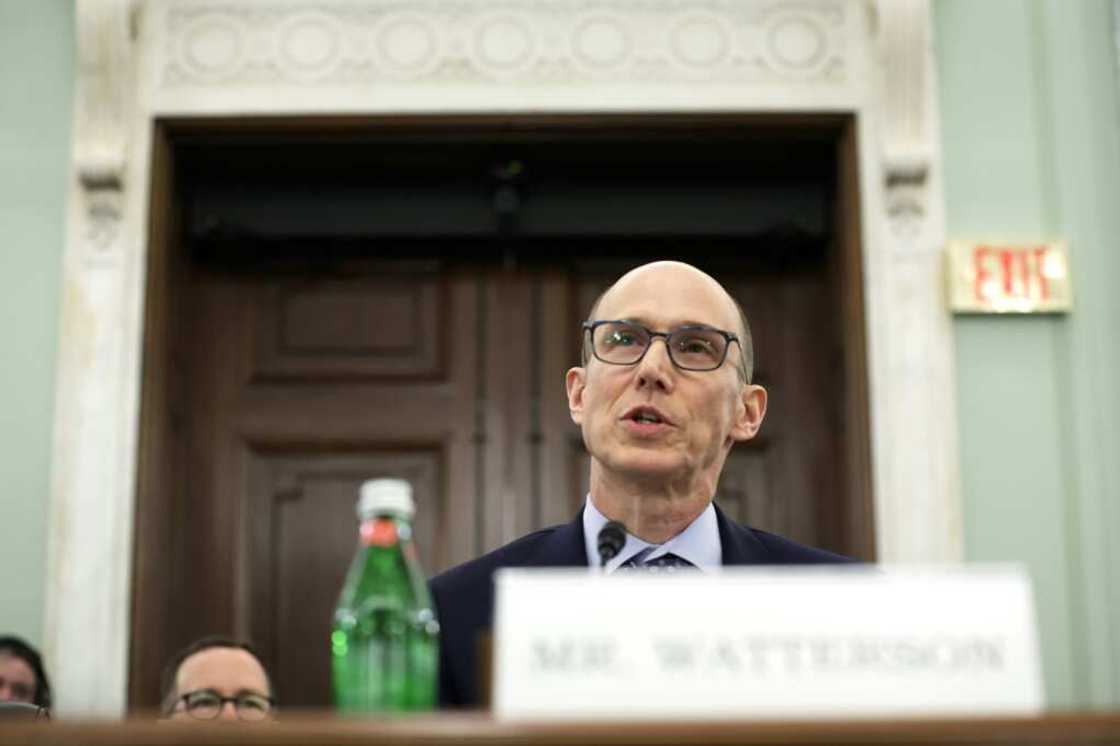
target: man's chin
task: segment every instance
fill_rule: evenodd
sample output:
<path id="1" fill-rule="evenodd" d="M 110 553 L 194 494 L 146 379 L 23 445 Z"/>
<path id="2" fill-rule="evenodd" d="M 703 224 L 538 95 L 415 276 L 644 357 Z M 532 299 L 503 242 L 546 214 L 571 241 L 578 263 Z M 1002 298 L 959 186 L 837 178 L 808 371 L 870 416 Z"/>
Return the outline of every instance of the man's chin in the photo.
<path id="1" fill-rule="evenodd" d="M 610 463 L 609 469 L 617 475 L 626 479 L 638 481 L 674 479 L 686 474 L 688 470 L 687 464 L 676 454 L 649 452 L 643 452 L 634 454 L 628 454 Z"/>

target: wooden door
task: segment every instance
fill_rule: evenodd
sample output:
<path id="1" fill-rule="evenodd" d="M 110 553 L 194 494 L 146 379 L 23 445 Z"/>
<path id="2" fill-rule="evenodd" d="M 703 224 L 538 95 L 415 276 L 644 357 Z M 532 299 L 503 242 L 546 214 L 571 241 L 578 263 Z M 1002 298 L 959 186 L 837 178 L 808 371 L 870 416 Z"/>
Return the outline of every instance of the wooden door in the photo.
<path id="1" fill-rule="evenodd" d="M 657 258 L 679 258 L 709 270 L 741 301 L 753 325 L 757 381 L 770 389 L 770 410 L 758 438 L 734 448 L 715 498 L 732 517 L 810 544 L 848 553 L 863 553 L 869 520 L 857 482 L 867 474 L 850 466 L 865 449 L 866 433 L 851 425 L 851 414 L 867 407 L 854 399 L 862 347 L 849 344 L 863 314 L 845 293 L 859 254 L 843 258 L 827 235 L 801 245 L 783 234 L 664 242 L 599 240 L 589 220 L 582 235 L 560 242 L 492 238 L 499 251 L 466 252 L 454 240 L 367 251 L 363 242 L 335 253 L 326 239 L 295 242 L 229 239 L 209 254 L 183 238 L 184 215 L 165 132 L 157 131 L 154 197 L 165 213 L 154 223 L 149 305 L 137 536 L 130 701 L 138 708 L 157 704 L 159 668 L 177 649 L 203 634 L 232 634 L 257 643 L 285 707 L 318 706 L 329 703 L 328 627 L 345 571 L 356 549 L 355 503 L 360 482 L 379 476 L 402 476 L 415 488 L 419 552 L 426 571 L 436 573 L 542 526 L 568 521 L 576 515 L 587 491 L 588 457 L 567 412 L 563 372 L 579 360 L 579 325 L 595 297 L 626 269 Z M 581 198 L 571 204 L 603 219 L 602 230 L 630 232 L 648 212 L 648 205 L 608 211 Z M 536 215 L 560 225 L 564 199 L 579 189 L 537 190 Z M 709 219 L 710 200 L 692 201 L 684 213 Z M 202 211 L 237 200 L 237 186 Z M 239 214 L 266 214 L 269 207 L 251 204 Z M 290 205 L 313 199 L 293 190 Z M 356 225 L 366 218 L 360 210 L 346 218 Z"/>
<path id="2" fill-rule="evenodd" d="M 232 630 L 258 644 L 285 702 L 306 707 L 329 704 L 327 646 L 330 620 L 344 574 L 356 548 L 355 500 L 362 480 L 395 475 L 412 483 L 417 506 L 416 535 L 424 568 L 437 573 L 542 524 L 570 520 L 578 503 L 567 481 L 578 433 L 567 418 L 562 380 L 574 344 L 565 284 L 555 275 L 524 276 L 493 270 L 446 273 L 389 266 L 345 275 L 283 274 L 193 266 L 183 329 L 184 384 L 190 412 L 187 476 L 178 531 L 185 536 L 177 584 L 188 600 L 176 624 L 181 642 L 209 632 Z"/>
<path id="3" fill-rule="evenodd" d="M 330 619 L 344 573 L 356 546 L 355 500 L 362 480 L 390 475 L 410 481 L 417 505 L 416 536 L 425 567 L 439 568 L 474 551 L 473 532 L 448 529 L 470 525 L 476 513 L 472 490 L 475 366 L 457 364 L 473 334 L 475 287 L 431 274 L 381 273 L 347 277 L 220 272 L 201 266 L 194 275 L 186 357 L 192 406 L 188 534 L 204 540 L 188 543 L 190 576 L 181 579 L 188 587 L 205 577 L 205 605 L 195 609 L 192 630 L 234 630 L 258 643 L 284 700 L 302 705 L 326 705 L 328 690 L 326 648 Z"/>
<path id="4" fill-rule="evenodd" d="M 355 499 L 362 480 L 383 476 L 405 477 L 413 486 L 417 505 L 416 534 L 424 567 L 435 573 L 534 529 L 572 519 L 586 493 L 588 460 L 577 428 L 569 421 L 563 387 L 564 371 L 578 360 L 578 322 L 615 273 L 481 270 L 450 273 L 393 269 L 349 276 L 271 275 L 267 273 L 227 273 L 197 266 L 193 271 L 184 353 L 191 413 L 189 459 L 180 530 L 188 537 L 179 585 L 199 602 L 184 606 L 181 640 L 209 632 L 234 630 L 259 645 L 286 703 L 305 707 L 329 703 L 327 644 L 330 619 L 356 540 Z M 839 492 L 827 413 L 836 407 L 827 382 L 829 346 L 819 338 L 829 309 L 821 277 L 767 281 L 724 277 L 752 314 L 759 351 L 758 380 L 771 387 L 773 407 L 759 438 L 732 451 L 716 498 L 731 516 L 814 544 L 822 539 L 818 504 Z"/>

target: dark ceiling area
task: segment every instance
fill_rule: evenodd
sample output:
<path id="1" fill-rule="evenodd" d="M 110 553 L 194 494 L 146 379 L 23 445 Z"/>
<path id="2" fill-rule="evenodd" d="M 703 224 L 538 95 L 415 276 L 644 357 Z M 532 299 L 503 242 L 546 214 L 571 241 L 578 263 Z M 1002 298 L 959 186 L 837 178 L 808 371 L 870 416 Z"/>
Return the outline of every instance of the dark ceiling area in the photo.
<path id="1" fill-rule="evenodd" d="M 402 132 L 324 136 L 273 135 L 178 138 L 175 142 L 177 188 L 184 211 L 184 240 L 197 260 L 228 265 L 267 262 L 321 263 L 358 259 L 393 259 L 455 256 L 463 260 L 529 264 L 592 255 L 605 258 L 654 253 L 671 256 L 677 246 L 719 257 L 788 269 L 804 263 L 819 264 L 829 243 L 835 198 L 836 136 L 827 129 L 789 130 L 731 127 L 664 131 L 621 128 L 577 132 L 543 129 L 511 129 L 409 134 Z"/>

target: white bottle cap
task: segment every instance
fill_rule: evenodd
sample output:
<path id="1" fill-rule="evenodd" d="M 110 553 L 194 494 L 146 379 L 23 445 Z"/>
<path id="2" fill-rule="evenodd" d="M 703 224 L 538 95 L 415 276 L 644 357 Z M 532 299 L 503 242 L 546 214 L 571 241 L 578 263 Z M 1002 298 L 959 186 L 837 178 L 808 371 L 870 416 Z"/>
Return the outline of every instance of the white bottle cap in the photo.
<path id="1" fill-rule="evenodd" d="M 366 519 L 379 514 L 392 513 L 410 517 L 415 513 L 411 484 L 406 480 L 394 478 L 386 478 L 365 481 L 360 488 L 360 496 L 357 506 L 358 519 Z"/>

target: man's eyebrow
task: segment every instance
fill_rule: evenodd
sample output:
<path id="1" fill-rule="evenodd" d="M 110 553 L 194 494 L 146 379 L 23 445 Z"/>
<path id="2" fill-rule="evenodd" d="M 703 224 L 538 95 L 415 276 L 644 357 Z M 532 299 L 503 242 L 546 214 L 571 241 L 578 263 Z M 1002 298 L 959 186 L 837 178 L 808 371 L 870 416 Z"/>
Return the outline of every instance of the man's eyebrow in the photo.
<path id="1" fill-rule="evenodd" d="M 685 327 L 695 327 L 718 328 L 711 323 L 686 319 L 670 325 L 666 328 L 675 329 Z M 651 329 L 655 328 L 645 318 L 639 317 L 625 317 L 617 320 L 640 325 Z"/>
<path id="2" fill-rule="evenodd" d="M 234 696 L 239 697 L 249 695 L 258 696 L 267 698 L 269 695 L 264 693 L 259 690 L 248 688 L 244 688 L 237 691 Z"/>
<path id="3" fill-rule="evenodd" d="M 213 688 L 209 687 L 205 687 L 203 688 L 193 689 L 185 691 L 180 691 L 178 695 L 180 699 L 200 694 L 209 694 L 220 697 L 222 696 L 220 692 Z"/>

